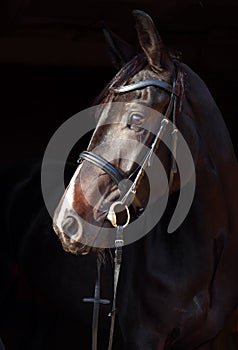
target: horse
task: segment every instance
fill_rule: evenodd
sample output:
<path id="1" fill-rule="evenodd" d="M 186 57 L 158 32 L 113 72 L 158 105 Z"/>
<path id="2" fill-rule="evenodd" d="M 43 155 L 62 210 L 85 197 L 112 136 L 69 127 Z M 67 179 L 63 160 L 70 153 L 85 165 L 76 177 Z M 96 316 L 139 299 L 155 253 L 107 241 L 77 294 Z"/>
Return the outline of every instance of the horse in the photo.
<path id="1" fill-rule="evenodd" d="M 229 134 L 222 116 L 206 85 L 196 73 L 166 48 L 151 17 L 143 11 L 133 10 L 140 50 L 137 54 L 126 45 L 120 50 L 121 44 L 113 36 L 110 43 L 114 59 L 118 64 L 123 63 L 122 67 L 96 100 L 98 106 L 96 116 L 97 124 L 88 147 L 80 156 L 80 163 L 56 209 L 53 220 L 54 229 L 66 251 L 79 255 L 94 253 L 105 260 L 113 247 L 110 236 L 112 231 L 131 225 L 144 215 L 151 194 L 153 203 L 160 202 L 165 195 L 164 185 L 156 172 L 161 165 L 169 181 L 167 202 L 161 217 L 147 233 L 122 247 L 122 263 L 117 291 L 117 319 L 122 341 L 120 349 L 174 350 L 213 349 L 217 336 L 236 307 L 238 299 L 238 270 L 236 262 L 238 242 L 238 221 L 236 211 L 238 207 L 237 162 Z M 178 168 L 175 149 L 180 147 L 173 139 L 174 131 L 180 131 L 190 150 L 194 165 L 196 181 L 193 200 L 185 218 L 172 232 L 168 232 L 168 227 L 177 204 L 182 187 L 190 186 L 194 179 L 190 172 L 182 186 L 182 170 Z M 150 192 L 150 180 L 146 173 L 147 167 L 154 168 L 155 181 Z M 173 145 L 159 141 L 162 129 Z M 160 162 L 158 166 L 148 164 L 153 153 Z M 164 128 L 170 121 L 173 125 L 171 130 Z M 131 195 L 128 204 L 124 200 L 130 191 Z M 115 334 L 113 345 L 117 347 L 118 338 Z M 123 245 L 124 239 L 115 240 Z M 110 235 L 105 234 L 107 227 Z"/>

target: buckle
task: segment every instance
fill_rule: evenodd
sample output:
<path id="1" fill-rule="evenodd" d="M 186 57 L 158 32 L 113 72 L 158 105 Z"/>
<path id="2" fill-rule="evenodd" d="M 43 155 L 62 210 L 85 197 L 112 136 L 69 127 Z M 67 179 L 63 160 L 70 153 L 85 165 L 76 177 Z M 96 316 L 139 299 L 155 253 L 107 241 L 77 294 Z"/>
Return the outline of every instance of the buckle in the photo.
<path id="1" fill-rule="evenodd" d="M 124 240 L 122 239 L 116 239 L 115 242 L 115 247 L 117 248 L 125 246 L 124 245 Z"/>

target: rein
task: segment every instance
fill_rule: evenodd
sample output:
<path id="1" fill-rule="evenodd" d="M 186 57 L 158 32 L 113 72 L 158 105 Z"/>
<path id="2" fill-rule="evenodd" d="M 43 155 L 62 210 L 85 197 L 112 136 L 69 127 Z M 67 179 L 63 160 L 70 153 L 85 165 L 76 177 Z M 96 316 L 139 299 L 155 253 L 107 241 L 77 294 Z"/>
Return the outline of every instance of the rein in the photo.
<path id="1" fill-rule="evenodd" d="M 174 176 L 177 172 L 176 159 L 176 154 L 178 134 L 178 130 L 176 127 L 176 117 L 177 97 L 179 96 L 178 87 L 178 78 L 175 78 L 172 85 L 171 85 L 163 81 L 155 79 L 151 79 L 123 86 L 113 90 L 116 94 L 120 94 L 130 92 L 138 89 L 142 89 L 149 86 L 157 86 L 170 94 L 170 100 L 158 131 L 146 155 L 141 163 L 138 167 L 128 178 L 128 180 L 134 179 L 121 200 L 114 203 L 111 206 L 108 213 L 107 218 L 116 229 L 115 242 L 114 276 L 114 286 L 112 310 L 109 316 L 111 316 L 111 321 L 109 341 L 108 350 L 112 349 L 113 338 L 116 312 L 116 299 L 118 282 L 119 278 L 122 259 L 122 249 L 124 245 L 124 238 L 123 234 L 124 228 L 130 223 L 130 213 L 127 205 L 128 199 L 131 195 L 135 196 L 137 188 L 146 166 L 151 166 L 151 160 L 152 156 L 157 150 L 159 146 L 161 137 L 165 132 L 171 115 L 172 117 L 173 126 L 172 137 L 172 158 L 169 179 L 169 188 L 172 187 Z M 100 156 L 88 151 L 83 151 L 78 158 L 81 160 L 85 160 L 95 165 L 106 172 L 117 185 L 124 179 L 118 170 L 109 162 Z M 99 304 L 105 304 L 106 302 L 100 299 L 100 265 L 98 262 L 98 275 L 95 287 L 95 298 L 89 300 L 94 302 L 92 333 L 92 350 L 97 350 L 97 341 L 99 310 Z M 117 205 L 123 208 L 127 215 L 126 222 L 122 225 L 117 223 L 117 216 L 116 209 Z"/>

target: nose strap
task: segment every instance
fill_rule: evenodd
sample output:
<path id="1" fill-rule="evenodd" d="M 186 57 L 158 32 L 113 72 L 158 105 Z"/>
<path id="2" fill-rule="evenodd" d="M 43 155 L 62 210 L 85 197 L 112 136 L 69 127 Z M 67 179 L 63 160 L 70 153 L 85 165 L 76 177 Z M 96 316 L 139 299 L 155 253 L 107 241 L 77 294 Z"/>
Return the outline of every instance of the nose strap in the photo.
<path id="1" fill-rule="evenodd" d="M 121 174 L 119 173 L 117 169 L 106 160 L 102 157 L 91 152 L 87 151 L 84 151 L 80 154 L 79 159 L 88 161 L 89 162 L 95 165 L 106 172 L 117 185 L 123 180 L 123 178 Z"/>

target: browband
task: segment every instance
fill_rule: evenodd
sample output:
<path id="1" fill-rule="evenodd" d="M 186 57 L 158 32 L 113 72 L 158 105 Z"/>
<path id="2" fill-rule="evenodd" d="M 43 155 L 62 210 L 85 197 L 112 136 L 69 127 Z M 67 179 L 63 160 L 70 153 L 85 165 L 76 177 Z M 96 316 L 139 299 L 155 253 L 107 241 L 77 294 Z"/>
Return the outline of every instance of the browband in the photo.
<path id="1" fill-rule="evenodd" d="M 177 92 L 173 86 L 163 81 L 158 80 L 154 79 L 148 79 L 150 80 L 146 80 L 131 84 L 119 87 L 120 88 L 115 88 L 114 91 L 116 93 L 124 93 L 129 92 L 135 90 L 144 88 L 148 86 L 154 86 L 159 87 L 167 92 L 172 93 L 177 96 L 178 96 Z"/>

